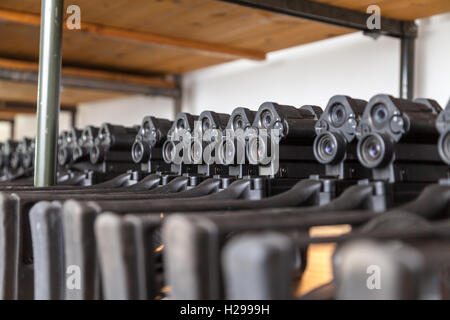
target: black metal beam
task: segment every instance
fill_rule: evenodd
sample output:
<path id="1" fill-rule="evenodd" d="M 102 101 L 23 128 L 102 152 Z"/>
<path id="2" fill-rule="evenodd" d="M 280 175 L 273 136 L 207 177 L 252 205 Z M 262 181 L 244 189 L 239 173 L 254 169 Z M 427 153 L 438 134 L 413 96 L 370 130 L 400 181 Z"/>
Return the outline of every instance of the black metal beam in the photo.
<path id="1" fill-rule="evenodd" d="M 8 119 L 0 118 L 0 122 L 6 122 L 10 124 L 10 139 L 13 140 L 15 135 L 14 132 L 15 134 L 15 120 L 13 119 Z"/>
<path id="2" fill-rule="evenodd" d="M 400 98 L 412 100 L 414 97 L 414 85 L 415 63 L 415 39 L 411 38 L 402 38 L 400 44 L 401 48 L 400 53 L 401 57 L 400 66 Z"/>
<path id="3" fill-rule="evenodd" d="M 9 121 L 10 123 L 10 139 L 13 140 L 14 140 L 15 136 L 15 120 L 11 120 Z"/>
<path id="4" fill-rule="evenodd" d="M 6 101 L 0 101 L 0 108 L 5 109 L 11 109 L 11 111 L 18 110 L 18 109 L 27 110 L 35 110 L 36 112 L 36 103 L 26 102 Z M 77 107 L 74 105 L 61 105 L 61 110 L 64 111 L 70 111 Z"/>
<path id="5" fill-rule="evenodd" d="M 172 97 L 178 97 L 180 93 L 178 88 L 171 88 L 157 87 L 146 85 L 128 83 L 110 80 L 94 79 L 82 77 L 68 76 L 62 76 L 61 85 L 65 87 L 100 90 L 146 95 Z M 0 79 L 14 81 L 34 83 L 37 83 L 38 76 L 37 72 L 29 71 L 16 70 L 4 68 L 0 68 Z"/>
<path id="6" fill-rule="evenodd" d="M 72 108 L 69 110 L 65 110 L 71 112 L 71 126 L 74 128 L 76 128 L 77 116 L 77 108 Z"/>
<path id="7" fill-rule="evenodd" d="M 363 12 L 344 8 L 308 0 L 219 0 L 226 2 L 287 15 L 348 28 L 363 31 L 367 33 L 376 33 L 400 38 L 409 37 L 415 38 L 417 35 L 417 25 L 412 21 L 405 21 L 381 17 L 381 30 L 370 30 L 367 26 L 367 21 L 370 15 Z"/>

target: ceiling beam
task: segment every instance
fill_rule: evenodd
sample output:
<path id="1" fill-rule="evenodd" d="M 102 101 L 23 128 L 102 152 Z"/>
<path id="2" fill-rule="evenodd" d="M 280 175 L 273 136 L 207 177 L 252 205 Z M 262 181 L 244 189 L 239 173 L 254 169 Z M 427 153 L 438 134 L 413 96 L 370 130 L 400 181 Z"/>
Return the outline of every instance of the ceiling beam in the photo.
<path id="1" fill-rule="evenodd" d="M 62 67 L 62 76 L 71 76 L 103 80 L 122 82 L 153 86 L 169 88 L 174 88 L 176 82 L 165 79 L 164 76 L 146 76 L 115 72 L 98 70 L 70 67 Z M 0 58 L 0 68 L 23 71 L 38 72 L 39 67 L 38 63 L 34 62 L 19 60 Z"/>
<path id="2" fill-rule="evenodd" d="M 9 120 L 14 120 L 16 115 L 17 115 L 20 113 L 13 111 L 0 110 L 0 119 Z"/>
<path id="3" fill-rule="evenodd" d="M 155 34 L 155 33 L 134 31 L 113 27 L 83 22 L 81 25 L 81 30 L 69 30 L 64 23 L 64 29 L 70 32 L 81 32 L 91 35 L 126 41 L 131 41 L 178 48 L 182 49 L 191 50 L 201 54 L 211 55 L 229 59 L 240 59 L 242 58 L 254 60 L 263 60 L 267 57 L 265 52 L 213 43 Z M 40 25 L 40 16 L 35 14 L 18 12 L 10 10 L 0 9 L 0 20 L 17 23 L 38 26 Z"/>
<path id="4" fill-rule="evenodd" d="M 0 119 L 9 121 L 14 119 L 16 115 L 24 114 L 28 114 L 35 115 L 36 113 L 36 104 L 30 103 L 17 102 L 7 101 L 0 101 Z M 66 105 L 61 105 L 61 112 L 72 112 L 76 110 L 76 106 Z"/>
<path id="5" fill-rule="evenodd" d="M 33 111 L 33 109 L 23 108 L 18 109 L 20 108 L 15 109 L 5 108 L 1 107 L 1 102 L 0 105 L 0 113 L 5 112 L 3 113 L 20 114 L 36 114 L 36 107 Z"/>
<path id="6" fill-rule="evenodd" d="M 401 38 L 415 38 L 417 35 L 417 25 L 412 21 L 405 21 L 389 18 L 381 17 L 381 30 L 368 30 L 367 21 L 370 15 L 364 12 L 353 10 L 324 3 L 308 0 L 219 0 L 221 1 L 275 13 L 282 14 L 348 28 L 362 31 L 371 34 L 376 33 Z"/>
<path id="7" fill-rule="evenodd" d="M 35 113 L 37 108 L 37 104 L 36 103 L 26 102 L 8 101 L 4 101 L 0 100 L 0 111 L 16 111 L 19 113 Z M 76 109 L 78 107 L 75 105 L 63 105 L 65 104 L 61 105 L 61 111 L 71 111 Z"/>
<path id="8" fill-rule="evenodd" d="M 121 92 L 133 94 L 156 95 L 171 97 L 177 97 L 180 93 L 174 81 L 163 77 L 135 75 L 115 72 L 69 67 L 62 67 L 62 86 L 67 87 Z M 38 75 L 38 64 L 34 62 L 6 59 L 0 58 L 0 79 L 25 82 L 37 83 Z"/>

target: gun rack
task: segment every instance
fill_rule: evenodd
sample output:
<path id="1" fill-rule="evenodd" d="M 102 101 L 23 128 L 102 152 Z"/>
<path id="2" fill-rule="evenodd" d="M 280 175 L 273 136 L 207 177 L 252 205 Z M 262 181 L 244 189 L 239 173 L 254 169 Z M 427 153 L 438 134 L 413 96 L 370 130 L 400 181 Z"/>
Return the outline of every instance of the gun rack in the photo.
<path id="1" fill-rule="evenodd" d="M 450 10 L 450 4 L 447 0 L 391 1 L 387 3 L 380 0 L 363 1 L 355 0 L 224 0 L 175 0 L 159 1 L 137 0 L 76 0 L 69 2 L 61 0 L 3 0 L 0 6 L 0 38 L 7 40 L 0 43 L 0 100 L 38 105 L 39 130 L 37 137 L 36 186 L 52 185 L 54 181 L 56 146 L 59 106 L 73 106 L 81 102 L 138 94 L 167 96 L 173 99 L 176 113 L 180 112 L 182 95 L 180 81 L 183 73 L 238 59 L 264 60 L 270 52 L 359 31 L 375 38 L 381 35 L 399 38 L 401 43 L 400 97 L 413 98 L 414 56 L 414 40 L 417 34 L 415 19 L 427 17 Z M 366 22 L 368 15 L 364 12 L 369 4 L 382 3 L 382 29 L 375 32 L 367 29 Z M 81 30 L 68 30 L 64 19 L 68 16 L 65 9 L 69 5 L 78 5 L 81 9 Z M 12 108 L 0 111 L 0 118 L 10 121 L 11 114 L 20 112 Z M 39 88 L 38 100 L 26 98 L 34 95 Z"/>

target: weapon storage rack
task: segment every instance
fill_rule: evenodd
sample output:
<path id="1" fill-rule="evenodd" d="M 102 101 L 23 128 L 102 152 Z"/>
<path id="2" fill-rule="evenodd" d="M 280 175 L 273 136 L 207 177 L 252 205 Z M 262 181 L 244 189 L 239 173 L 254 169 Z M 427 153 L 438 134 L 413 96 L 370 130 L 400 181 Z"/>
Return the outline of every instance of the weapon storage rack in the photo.
<path id="1" fill-rule="evenodd" d="M 400 49 L 400 71 L 399 96 L 412 100 L 413 95 L 415 41 L 419 29 L 414 20 L 450 11 L 449 0 L 372 0 L 368 1 L 352 0 L 117 0 L 72 0 L 3 0 L 0 6 L 0 38 L 8 40 L 0 42 L 0 121 L 10 121 L 14 127 L 14 116 L 19 113 L 35 113 L 37 108 L 39 125 L 36 144 L 35 187 L 51 186 L 55 180 L 56 141 L 58 132 L 58 115 L 60 110 L 72 112 L 73 126 L 75 126 L 76 107 L 79 103 L 138 94 L 167 97 L 173 100 L 175 114 L 180 114 L 183 95 L 181 81 L 184 73 L 210 66 L 239 59 L 263 61 L 270 52 L 354 32 L 362 32 L 369 37 L 390 36 L 398 39 Z M 377 3 L 382 9 L 381 30 L 368 30 L 366 7 Z M 81 29 L 71 29 L 67 23 L 71 14 L 66 9 L 74 5 L 81 10 Z M 125 129 L 107 124 L 102 128 L 110 134 L 118 133 L 134 141 L 138 128 Z M 328 260 L 319 256 L 329 256 L 334 248 L 329 245 L 321 247 L 318 243 L 313 251 L 325 265 L 315 268 L 320 272 L 328 267 Z M 325 234 L 344 234 L 350 231 L 345 224 L 342 228 L 320 229 Z M 113 154 L 118 159 L 129 152 L 116 145 Z M 299 289 L 299 294 L 313 288 L 305 281 Z M 98 163 L 103 156 L 100 149 L 95 149 Z M 155 126 L 165 128 L 170 121 L 164 120 Z M 146 150 L 143 144 L 139 154 L 132 155 L 144 157 Z M 209 121 L 220 120 L 210 115 Z M 116 164 L 118 172 L 124 168 Z M 131 176 L 131 180 L 137 180 L 139 176 Z M 309 113 L 318 110 L 311 107 Z M 208 175 L 214 170 L 208 167 Z M 29 178 L 34 171 L 30 167 Z M 317 167 L 312 167 L 312 171 L 317 172 Z M 75 130 L 69 134 L 77 135 Z M 148 169 L 152 166 L 148 160 Z"/>
<path id="2" fill-rule="evenodd" d="M 417 1 L 400 0 L 387 2 L 379 0 L 364 1 L 354 0 L 287 0 L 169 0 L 165 1 L 139 0 L 94 1 L 84 0 L 65 1 L 61 0 L 3 0 L 0 6 L 0 38 L 9 40 L 0 43 L 0 117 L 9 121 L 18 112 L 34 112 L 33 108 L 37 101 L 40 122 L 37 144 L 36 176 L 47 177 L 35 182 L 44 185 L 52 183 L 54 166 L 51 160 L 55 154 L 59 106 L 76 114 L 74 106 L 81 102 L 138 94 L 166 96 L 174 100 L 175 112 L 180 112 L 182 93 L 180 82 L 183 73 L 238 59 L 264 60 L 269 52 L 359 31 L 373 37 L 384 35 L 398 38 L 401 44 L 400 97 L 413 97 L 414 55 L 414 40 L 417 35 L 417 26 L 413 20 L 449 11 L 450 4 L 447 0 Z M 379 4 L 382 8 L 381 30 L 367 30 L 366 21 L 369 15 L 364 12 L 369 4 Z M 69 15 L 66 10 L 69 5 L 77 5 L 81 10 L 81 30 L 69 30 L 65 20 Z M 39 101 L 35 100 L 38 78 L 41 83 Z M 55 57 L 61 57 L 62 65 Z M 59 72 L 63 75 L 59 83 Z M 46 90 L 55 87 L 59 90 Z"/>

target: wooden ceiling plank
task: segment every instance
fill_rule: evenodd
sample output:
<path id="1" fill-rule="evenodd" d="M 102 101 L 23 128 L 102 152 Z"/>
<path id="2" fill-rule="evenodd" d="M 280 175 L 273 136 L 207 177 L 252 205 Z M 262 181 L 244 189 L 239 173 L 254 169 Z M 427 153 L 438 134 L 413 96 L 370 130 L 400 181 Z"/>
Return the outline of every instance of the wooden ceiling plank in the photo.
<path id="1" fill-rule="evenodd" d="M 109 91 L 64 87 L 61 93 L 61 106 L 72 105 L 76 105 L 80 103 L 118 98 L 129 96 L 129 94 Z M 0 80 L 0 100 L 18 103 L 29 103 L 36 104 L 37 90 L 37 84 L 4 80 Z"/>
<path id="2" fill-rule="evenodd" d="M 16 113 L 12 112 L 1 112 L 0 110 L 0 121 L 14 120 L 16 115 L 17 115 Z"/>
<path id="3" fill-rule="evenodd" d="M 126 41 L 135 41 L 166 46 L 193 50 L 202 54 L 213 55 L 217 55 L 229 58 L 243 58 L 255 60 L 264 60 L 266 56 L 265 52 L 242 48 L 237 48 L 224 45 L 175 37 L 164 36 L 152 33 L 132 31 L 113 27 L 105 26 L 89 23 L 82 23 L 82 30 L 69 30 L 65 24 L 63 29 L 75 32 L 83 32 L 88 34 L 116 39 L 120 39 Z M 35 14 L 25 13 L 8 10 L 0 9 L 0 20 L 11 22 L 40 26 L 40 17 Z"/>
<path id="4" fill-rule="evenodd" d="M 315 1 L 350 9 L 361 11 L 365 11 L 369 5 L 377 5 L 380 7 L 382 15 L 388 18 L 392 18 L 402 20 L 414 20 L 420 18 L 425 18 L 433 15 L 450 11 L 450 1 L 446 0 L 395 0 L 397 1 L 389 0 L 357 0 L 359 1 L 351 0 L 315 0 Z"/>
<path id="5" fill-rule="evenodd" d="M 36 112 L 36 110 L 23 108 L 18 109 L 20 108 L 15 109 L 5 108 L 1 107 L 1 102 L 0 105 L 0 113 L 5 112 L 5 113 L 22 114 L 35 114 Z"/>
<path id="6" fill-rule="evenodd" d="M 143 33 L 149 32 L 163 36 L 184 38 L 207 43 L 212 42 L 227 46 L 265 52 L 270 52 L 324 39 L 349 32 L 348 30 L 301 19 L 212 0 L 185 0 L 175 1 L 133 0 L 72 0 L 70 4 L 79 5 L 82 11 L 82 23 L 86 22 L 131 31 Z M 135 74 L 159 72 L 172 74 L 182 72 L 187 72 L 236 59 L 201 54 L 197 51 L 183 48 L 158 45 L 139 41 L 123 41 L 119 38 L 88 35 L 81 32 L 65 32 L 63 48 L 64 64 L 78 67 L 107 70 L 117 70 L 121 72 Z M 380 5 L 383 15 L 390 18 L 410 20 L 429 16 L 450 10 L 450 0 L 314 0 L 363 12 L 370 3 Z M 1 21 L 0 38 L 9 40 L 0 42 L 0 56 L 37 61 L 39 42 L 39 31 L 36 21 L 32 20 L 29 25 Z M 40 5 L 38 0 L 1 0 L 0 8 L 17 12 L 24 12 L 39 15 Z"/>

